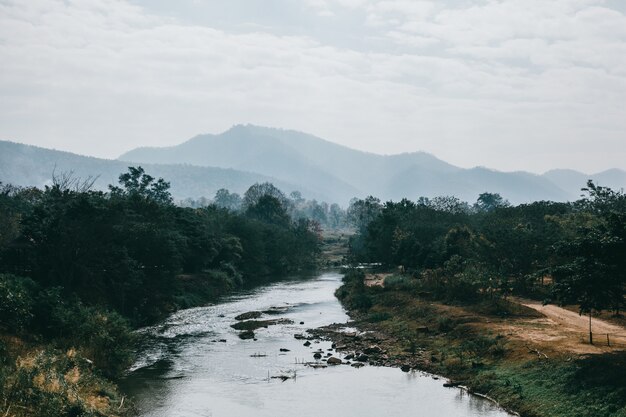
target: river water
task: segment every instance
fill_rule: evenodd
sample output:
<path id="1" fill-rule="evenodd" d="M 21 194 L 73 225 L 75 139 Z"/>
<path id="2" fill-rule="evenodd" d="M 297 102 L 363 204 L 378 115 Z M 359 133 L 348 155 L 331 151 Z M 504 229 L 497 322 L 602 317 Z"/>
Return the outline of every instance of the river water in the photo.
<path id="1" fill-rule="evenodd" d="M 182 416 L 225 417 L 325 417 L 409 416 L 432 417 L 503 417 L 509 415 L 486 400 L 470 395 L 457 388 L 444 388 L 441 380 L 419 372 L 405 373 L 398 369 L 366 366 L 359 369 L 344 365 L 315 369 L 302 365 L 302 361 L 313 361 L 313 351 L 330 349 L 330 342 L 313 343 L 309 348 L 293 337 L 307 329 L 335 323 L 344 323 L 349 319 L 333 294 L 341 282 L 341 275 L 330 272 L 312 278 L 283 281 L 232 296 L 215 305 L 184 310 L 176 313 L 160 324 L 140 330 L 145 337 L 144 347 L 137 362 L 122 383 L 122 387 L 138 406 L 141 416 L 170 417 Z M 280 324 L 256 330 L 257 341 L 239 339 L 238 332 L 229 326 L 237 321 L 233 318 L 244 312 L 269 309 L 273 307 L 287 307 L 283 313 L 262 318 L 290 318 L 295 324 Z M 271 377 L 281 375 L 292 377 L 284 381 Z"/>

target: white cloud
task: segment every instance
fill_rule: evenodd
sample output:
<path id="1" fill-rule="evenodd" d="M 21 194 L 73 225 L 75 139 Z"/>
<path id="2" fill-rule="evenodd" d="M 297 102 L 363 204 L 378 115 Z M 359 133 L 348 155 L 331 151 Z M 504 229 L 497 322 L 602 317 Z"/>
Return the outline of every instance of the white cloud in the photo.
<path id="1" fill-rule="evenodd" d="M 215 132 L 245 122 L 305 130 L 354 147 L 385 153 L 423 149 L 462 166 L 485 165 L 502 169 L 541 170 L 563 165 L 591 171 L 615 165 L 624 168 L 626 113 L 622 108 L 626 93 L 626 17 L 600 0 L 483 0 L 453 7 L 442 1 L 366 0 L 307 0 L 302 19 L 320 19 L 319 24 L 345 25 L 346 38 L 361 38 L 357 48 L 321 40 L 314 29 L 290 35 L 190 23 L 153 13 L 122 0 L 41 0 L 25 2 L 0 0 L 0 138 L 113 157 L 134 146 L 173 144 L 202 132 Z M 284 33 L 299 22 L 285 22 Z"/>

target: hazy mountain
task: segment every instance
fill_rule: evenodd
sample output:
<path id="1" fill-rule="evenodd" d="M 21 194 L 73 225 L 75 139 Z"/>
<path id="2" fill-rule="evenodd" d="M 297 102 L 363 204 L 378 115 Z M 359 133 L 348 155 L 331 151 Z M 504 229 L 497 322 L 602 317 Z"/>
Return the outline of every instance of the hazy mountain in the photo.
<path id="1" fill-rule="evenodd" d="M 160 148 L 137 148 L 121 156 L 119 160 L 156 163 L 186 163 L 201 166 L 214 166 L 252 171 L 300 184 L 319 193 L 332 189 L 337 196 L 336 201 L 346 202 L 349 196 L 365 196 L 371 194 L 381 198 L 398 200 L 404 197 L 415 199 L 420 196 L 455 195 L 465 200 L 474 201 L 481 192 L 498 192 L 514 203 L 548 199 L 555 200 L 569 200 L 577 197 L 577 190 L 585 184 L 584 179 L 575 186 L 562 186 L 550 177 L 521 172 L 500 172 L 483 168 L 463 169 L 449 164 L 429 154 L 421 152 L 385 156 L 355 150 L 300 132 L 247 125 L 238 125 L 221 134 L 199 135 L 177 146 Z"/>
<path id="2" fill-rule="evenodd" d="M 556 169 L 546 172 L 543 176 L 548 179 L 561 188 L 572 192 L 579 196 L 581 193 L 580 189 L 584 187 L 589 179 L 594 180 L 597 184 L 619 190 L 626 187 L 626 171 L 615 169 L 608 170 L 594 174 L 586 174 L 574 170 L 562 169 Z"/>
<path id="3" fill-rule="evenodd" d="M 125 172 L 130 165 L 138 165 L 122 161 L 101 159 L 0 140 L 0 182 L 18 185 L 41 187 L 51 183 L 53 172 L 60 173 L 73 171 L 76 176 L 82 178 L 99 176 L 95 184 L 96 189 L 106 189 L 109 184 L 116 184 L 119 174 Z M 287 192 L 298 189 L 310 196 L 321 199 L 330 199 L 330 196 L 324 194 L 318 195 L 311 191 L 291 183 L 259 174 L 228 169 L 182 165 L 166 165 L 141 163 L 148 173 L 155 177 L 162 177 L 171 183 L 172 194 L 177 199 L 205 197 L 212 198 L 218 189 L 224 187 L 234 192 L 243 193 L 252 183 L 269 181 Z"/>
<path id="4" fill-rule="evenodd" d="M 453 195 L 472 203 L 482 191 L 497 192 L 514 203 L 542 200 L 575 200 L 580 194 L 580 190 L 591 177 L 599 184 L 618 189 L 626 187 L 626 172 L 614 169 L 591 175 L 569 170 L 555 170 L 539 175 L 523 172 L 500 172 L 481 167 L 469 169 L 455 167 L 429 154 L 421 152 L 385 156 L 354 150 L 301 132 L 252 126 L 238 125 L 219 135 L 199 135 L 177 146 L 162 148 L 138 148 L 123 155 L 117 160 L 106 160 L 9 142 L 0 141 L 0 181 L 13 184 L 42 186 L 50 183 L 53 171 L 62 172 L 73 171 L 78 177 L 99 176 L 95 186 L 105 190 L 108 184 L 117 183 L 117 177 L 131 165 L 141 165 L 153 176 L 162 177 L 171 182 L 173 195 L 178 199 L 206 197 L 211 198 L 217 189 L 224 187 L 234 192 L 243 193 L 252 183 L 270 181 L 287 193 L 294 190 L 300 190 L 305 197 L 345 204 L 353 197 L 377 196 L 384 200 L 407 198 L 414 200 L 421 196 Z"/>

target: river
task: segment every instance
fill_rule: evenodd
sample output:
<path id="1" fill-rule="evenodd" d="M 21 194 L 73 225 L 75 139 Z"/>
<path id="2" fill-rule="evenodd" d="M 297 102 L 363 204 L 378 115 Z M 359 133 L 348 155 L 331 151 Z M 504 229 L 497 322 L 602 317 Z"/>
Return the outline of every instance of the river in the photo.
<path id="1" fill-rule="evenodd" d="M 470 395 L 457 388 L 444 388 L 441 380 L 420 372 L 403 372 L 399 369 L 367 366 L 357 369 L 346 365 L 330 366 L 324 369 L 315 369 L 301 365 L 302 361 L 312 361 L 314 350 L 330 350 L 330 342 L 313 343 L 309 348 L 293 337 L 307 329 L 335 323 L 345 323 L 349 318 L 333 294 L 342 281 L 339 273 L 325 272 L 312 278 L 287 280 L 233 295 L 214 305 L 179 311 L 161 323 L 141 330 L 145 340 L 138 360 L 122 382 L 122 387 L 137 405 L 141 416 L 168 417 L 184 416 L 221 417 L 282 417 L 358 416 L 482 417 L 504 417 L 509 415 L 486 400 Z M 285 312 L 268 318 L 290 318 L 295 324 L 280 324 L 256 330 L 257 341 L 239 339 L 238 332 L 229 326 L 237 321 L 233 318 L 243 312 L 266 310 L 273 307 L 285 307 Z M 284 381 L 270 377 L 281 375 L 292 377 Z"/>

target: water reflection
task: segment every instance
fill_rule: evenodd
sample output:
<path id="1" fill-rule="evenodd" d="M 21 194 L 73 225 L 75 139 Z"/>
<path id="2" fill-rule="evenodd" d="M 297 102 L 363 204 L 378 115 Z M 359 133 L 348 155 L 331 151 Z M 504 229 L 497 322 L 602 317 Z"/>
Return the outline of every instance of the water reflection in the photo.
<path id="1" fill-rule="evenodd" d="M 330 348 L 330 343 L 323 342 L 307 347 L 293 336 L 310 328 L 337 322 L 346 322 L 348 318 L 333 295 L 340 282 L 340 275 L 329 272 L 313 279 L 281 282 L 234 296 L 217 305 L 191 309 L 179 312 L 157 326 L 144 329 L 145 349 L 123 384 L 124 389 L 133 396 L 143 416 L 213 416 L 260 417 L 340 415 L 345 416 L 413 416 L 498 417 L 508 415 L 485 400 L 465 394 L 460 389 L 442 388 L 442 382 L 422 373 L 404 373 L 397 369 L 368 367 L 357 369 L 342 365 L 325 369 L 313 369 L 297 364 L 303 360 L 312 360 L 313 350 Z M 291 318 L 294 324 L 272 326 L 257 331 L 257 341 L 239 339 L 235 330 L 230 327 L 236 315 L 253 310 L 263 311 L 274 307 L 284 307 L 285 311 L 271 318 Z M 288 374 L 296 377 L 283 382 L 270 376 Z"/>

